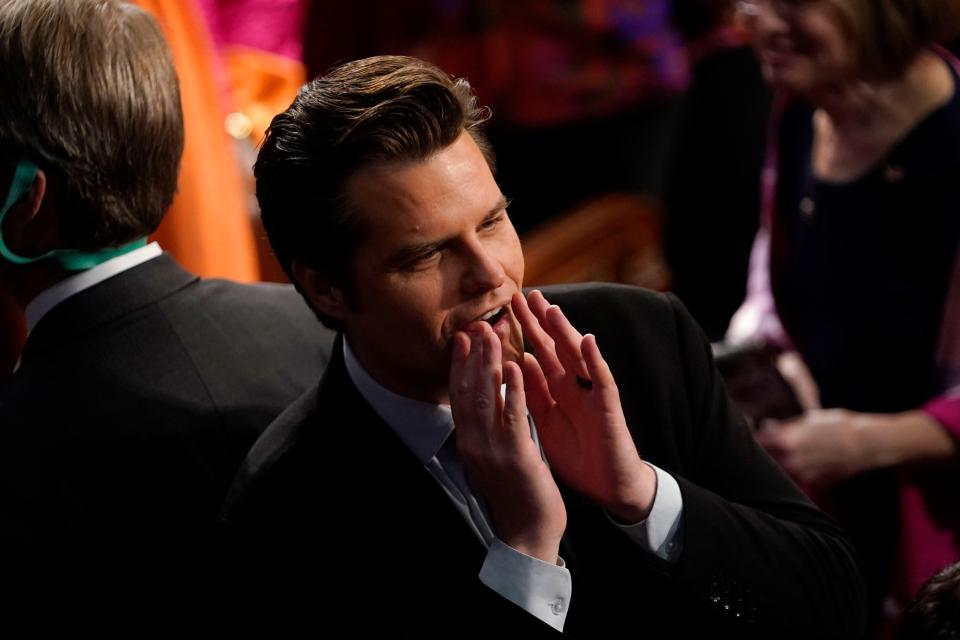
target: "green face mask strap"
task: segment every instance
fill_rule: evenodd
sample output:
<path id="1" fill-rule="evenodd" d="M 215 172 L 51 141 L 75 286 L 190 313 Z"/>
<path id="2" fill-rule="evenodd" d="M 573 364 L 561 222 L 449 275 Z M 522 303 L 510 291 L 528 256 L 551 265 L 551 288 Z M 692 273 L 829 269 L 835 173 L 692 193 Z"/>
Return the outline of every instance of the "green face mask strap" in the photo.
<path id="1" fill-rule="evenodd" d="M 34 163 L 22 159 L 17 165 L 6 199 L 0 211 L 0 255 L 8 261 L 17 264 L 30 264 L 43 259 L 52 258 L 57 260 L 63 268 L 69 271 L 82 271 L 93 267 L 115 257 L 122 255 L 146 245 L 146 238 L 141 238 L 120 247 L 112 247 L 90 252 L 66 249 L 52 250 L 40 256 L 32 257 L 19 256 L 9 249 L 3 238 L 2 229 L 3 220 L 9 209 L 29 191 L 35 181 L 38 168 Z"/>
<path id="2" fill-rule="evenodd" d="M 11 207 L 22 197 L 27 193 L 32 186 L 36 178 L 37 166 L 32 162 L 21 160 L 16 167 L 6 199 L 0 211 L 0 254 L 7 260 L 16 264 L 27 264 L 35 260 L 14 254 L 7 246 L 3 239 L 2 228 L 3 219 Z"/>
<path id="3" fill-rule="evenodd" d="M 52 257 L 58 261 L 65 270 L 72 271 L 81 271 L 91 268 L 118 256 L 122 255 L 147 245 L 147 238 L 140 238 L 122 246 L 106 248 L 91 252 L 85 252 L 74 250 L 53 250 L 43 257 Z"/>

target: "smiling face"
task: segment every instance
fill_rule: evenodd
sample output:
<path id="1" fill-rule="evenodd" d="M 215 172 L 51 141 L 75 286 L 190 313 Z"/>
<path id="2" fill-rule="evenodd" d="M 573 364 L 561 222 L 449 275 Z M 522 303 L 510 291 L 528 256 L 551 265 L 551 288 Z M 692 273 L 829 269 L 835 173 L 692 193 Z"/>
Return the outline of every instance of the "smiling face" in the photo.
<path id="1" fill-rule="evenodd" d="M 399 394 L 426 401 L 446 403 L 452 336 L 471 322 L 487 316 L 502 341 L 505 359 L 519 361 L 524 347 L 519 325 L 510 308 L 510 297 L 521 288 L 524 263 L 519 239 L 506 213 L 506 202 L 479 148 L 469 134 L 463 133 L 453 144 L 421 161 L 379 164 L 362 169 L 349 179 L 344 190 L 350 206 L 363 218 L 369 233 L 356 252 L 350 279 L 351 299 L 335 310 L 355 355 L 375 380 Z"/>
<path id="2" fill-rule="evenodd" d="M 764 76 L 770 84 L 810 97 L 845 84 L 854 79 L 857 72 L 857 57 L 854 40 L 845 28 L 840 12 L 826 0 L 770 0 L 751 3 L 755 10 L 745 16 L 745 24 L 754 34 L 754 45 L 760 59 Z"/>

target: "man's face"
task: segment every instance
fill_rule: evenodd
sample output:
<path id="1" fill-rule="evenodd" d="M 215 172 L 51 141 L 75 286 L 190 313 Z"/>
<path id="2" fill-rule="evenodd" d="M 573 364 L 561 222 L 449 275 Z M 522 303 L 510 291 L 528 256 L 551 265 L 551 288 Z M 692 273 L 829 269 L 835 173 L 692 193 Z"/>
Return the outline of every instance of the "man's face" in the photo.
<path id="1" fill-rule="evenodd" d="M 524 263 L 519 239 L 506 213 L 506 202 L 472 136 L 464 132 L 453 144 L 422 161 L 381 164 L 362 169 L 346 183 L 346 195 L 351 206 L 364 217 L 369 234 L 356 252 L 352 275 L 352 305 L 343 309 L 342 321 L 348 341 L 363 366 L 381 384 L 402 395 L 428 401 L 446 403 L 452 337 L 470 323 L 496 313 L 488 319 L 503 344 L 504 359 L 518 361 L 523 355 L 523 342 L 520 327 L 510 308 L 510 297 L 521 288 Z"/>

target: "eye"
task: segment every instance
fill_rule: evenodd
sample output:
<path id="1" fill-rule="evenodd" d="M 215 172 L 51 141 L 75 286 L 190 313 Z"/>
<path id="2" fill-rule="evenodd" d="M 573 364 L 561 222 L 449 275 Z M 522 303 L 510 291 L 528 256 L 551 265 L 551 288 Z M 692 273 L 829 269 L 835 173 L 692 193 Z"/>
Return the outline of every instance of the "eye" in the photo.
<path id="1" fill-rule="evenodd" d="M 482 223 L 480 228 L 483 230 L 491 230 L 497 227 L 504 217 L 506 213 L 502 211 L 494 215 L 485 219 Z"/>
<path id="2" fill-rule="evenodd" d="M 414 257 L 402 266 L 403 270 L 414 271 L 427 267 L 439 257 L 441 253 L 439 248 L 434 248 L 425 251 Z"/>

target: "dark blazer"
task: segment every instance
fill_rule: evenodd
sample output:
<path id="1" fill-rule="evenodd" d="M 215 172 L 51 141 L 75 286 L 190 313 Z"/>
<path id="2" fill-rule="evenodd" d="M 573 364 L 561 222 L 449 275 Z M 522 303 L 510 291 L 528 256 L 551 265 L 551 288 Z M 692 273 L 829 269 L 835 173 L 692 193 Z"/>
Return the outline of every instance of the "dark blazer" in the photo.
<path id="1" fill-rule="evenodd" d="M 676 298 L 627 287 L 588 285 L 545 289 L 548 300 L 559 305 L 582 332 L 594 332 L 617 380 L 626 417 L 641 456 L 677 477 L 684 500 L 683 553 L 675 566 L 668 567 L 640 549 L 609 521 L 601 509 L 563 486 L 569 524 L 560 552 L 572 574 L 574 591 L 564 633 L 573 637 L 614 637 L 629 631 L 648 637 L 714 637 L 731 631 L 739 636 L 812 638 L 857 637 L 863 622 L 863 585 L 850 545 L 836 525 L 816 509 L 761 450 L 729 402 L 711 360 L 710 346 Z M 271 586 L 256 593 L 320 628 L 336 623 L 360 630 L 381 629 L 388 636 L 496 637 L 505 630 L 512 637 L 552 636 L 553 630 L 483 586 L 477 577 L 486 553 L 433 478 L 362 398 L 345 371 L 339 339 L 324 378 L 278 418 L 252 448 L 227 498 L 223 520 L 241 554 L 239 583 L 252 590 L 255 579 Z"/>
<path id="2" fill-rule="evenodd" d="M 221 280 L 202 280 L 186 272 L 165 253 L 63 301 L 38 322 L 24 349 L 21 367 L 0 389 L 0 576 L 18 576 L 35 584 L 44 596 L 66 584 L 78 584 L 90 600 L 107 593 L 163 588 L 165 574 L 186 583 L 184 572 L 194 571 L 197 541 L 207 534 L 240 462 L 265 426 L 321 375 L 329 356 L 333 335 L 325 331 L 291 286 L 243 285 Z"/>

